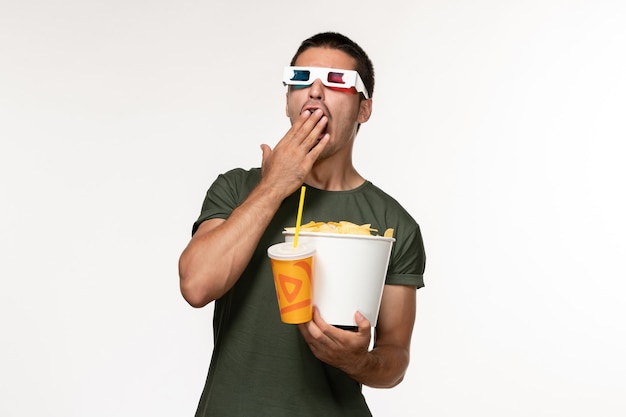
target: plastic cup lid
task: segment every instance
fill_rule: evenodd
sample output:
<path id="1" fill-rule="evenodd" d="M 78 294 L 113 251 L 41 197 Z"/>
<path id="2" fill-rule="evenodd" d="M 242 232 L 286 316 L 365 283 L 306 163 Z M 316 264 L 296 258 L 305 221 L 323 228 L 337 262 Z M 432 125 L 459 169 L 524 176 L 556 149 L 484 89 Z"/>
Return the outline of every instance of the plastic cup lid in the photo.
<path id="1" fill-rule="evenodd" d="M 315 253 L 315 247 L 309 244 L 305 243 L 299 243 L 295 249 L 293 246 L 293 242 L 280 242 L 282 243 L 275 244 L 269 247 L 267 251 L 269 257 L 273 259 L 282 260 L 287 260 L 303 258 L 309 257 Z"/>

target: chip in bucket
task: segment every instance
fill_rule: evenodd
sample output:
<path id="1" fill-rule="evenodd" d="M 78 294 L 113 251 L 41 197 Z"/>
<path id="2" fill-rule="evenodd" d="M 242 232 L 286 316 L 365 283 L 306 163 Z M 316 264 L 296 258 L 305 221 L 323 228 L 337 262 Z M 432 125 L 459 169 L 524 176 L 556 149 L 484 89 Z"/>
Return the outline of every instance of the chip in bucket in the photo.
<path id="1" fill-rule="evenodd" d="M 371 228 L 371 224 L 367 224 L 359 225 L 348 221 L 330 222 L 320 222 L 310 221 L 310 222 L 301 226 L 300 231 L 307 232 L 335 233 L 342 234 L 369 235 L 373 235 L 379 230 Z M 387 228 L 384 233 L 383 237 L 393 237 L 394 232 L 394 228 Z M 295 227 L 288 227 L 284 230 L 291 233 L 295 232 Z"/>

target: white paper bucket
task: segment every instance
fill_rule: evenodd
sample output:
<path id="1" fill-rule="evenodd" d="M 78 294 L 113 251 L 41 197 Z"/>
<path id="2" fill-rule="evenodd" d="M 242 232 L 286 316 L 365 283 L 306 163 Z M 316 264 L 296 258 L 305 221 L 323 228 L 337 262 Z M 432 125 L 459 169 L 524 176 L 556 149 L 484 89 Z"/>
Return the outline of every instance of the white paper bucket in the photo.
<path id="1" fill-rule="evenodd" d="M 313 304 L 317 306 L 323 319 L 331 324 L 339 326 L 356 326 L 355 313 L 359 310 L 370 322 L 373 328 L 377 323 L 381 299 L 394 238 L 375 236 L 309 232 L 299 232 L 298 242 L 314 244 L 316 252 L 313 273 Z M 293 242 L 294 232 L 283 232 L 286 242 Z"/>

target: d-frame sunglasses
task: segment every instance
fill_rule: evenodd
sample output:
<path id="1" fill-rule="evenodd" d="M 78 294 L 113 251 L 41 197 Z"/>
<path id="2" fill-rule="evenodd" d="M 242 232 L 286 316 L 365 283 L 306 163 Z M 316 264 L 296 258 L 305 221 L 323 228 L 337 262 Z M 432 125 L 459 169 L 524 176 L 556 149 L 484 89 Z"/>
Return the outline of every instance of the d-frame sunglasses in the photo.
<path id="1" fill-rule="evenodd" d="M 284 68 L 283 79 L 284 85 L 297 86 L 310 86 L 316 79 L 320 79 L 324 86 L 344 89 L 348 89 L 354 87 L 356 91 L 362 93 L 366 99 L 369 99 L 369 95 L 360 76 L 357 71 L 331 68 L 313 67 L 301 67 L 292 66 Z"/>

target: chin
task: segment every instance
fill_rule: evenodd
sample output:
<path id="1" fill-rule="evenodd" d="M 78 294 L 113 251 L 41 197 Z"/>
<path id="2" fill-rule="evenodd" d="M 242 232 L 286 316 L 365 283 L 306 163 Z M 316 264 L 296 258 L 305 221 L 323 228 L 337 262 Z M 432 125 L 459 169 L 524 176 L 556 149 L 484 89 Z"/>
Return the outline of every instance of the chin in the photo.
<path id="1" fill-rule="evenodd" d="M 318 161 L 327 159 L 333 155 L 334 153 L 334 149 L 329 146 L 331 145 L 327 145 L 325 149 L 323 150 L 318 158 Z"/>

